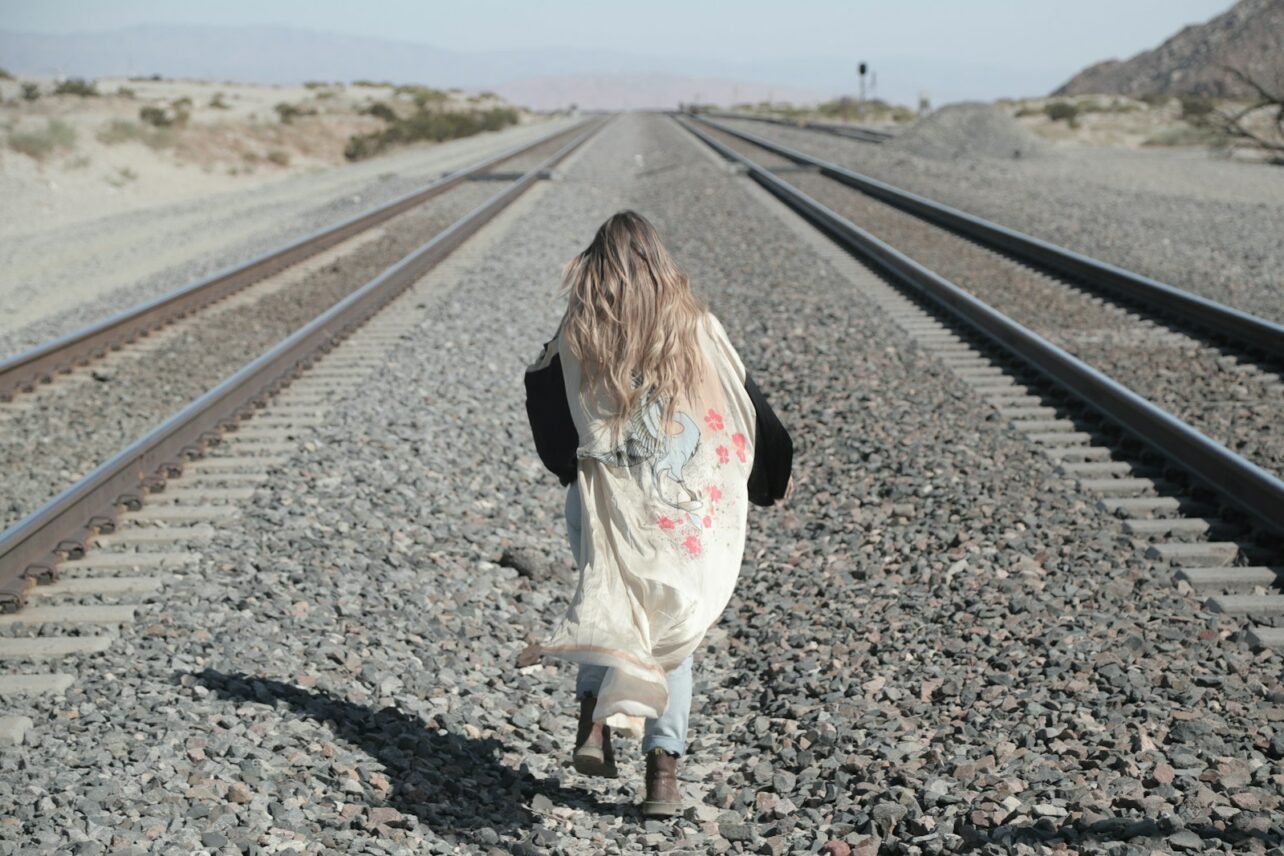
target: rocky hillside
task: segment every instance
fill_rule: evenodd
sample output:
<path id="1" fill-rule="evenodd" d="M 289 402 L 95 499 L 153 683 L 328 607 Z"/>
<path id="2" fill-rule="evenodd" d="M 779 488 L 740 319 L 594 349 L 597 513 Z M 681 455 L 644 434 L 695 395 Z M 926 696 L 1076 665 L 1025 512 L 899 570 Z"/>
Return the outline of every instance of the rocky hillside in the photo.
<path id="1" fill-rule="evenodd" d="M 1221 67 L 1228 66 L 1240 69 L 1269 84 L 1284 84 L 1284 0 L 1240 0 L 1231 9 L 1203 24 L 1188 26 L 1156 48 L 1124 61 L 1110 60 L 1088 67 L 1057 90 L 1054 95 L 1102 93 L 1142 96 L 1152 94 L 1180 95 L 1193 94 L 1223 97 L 1249 95 L 1247 88 Z"/>

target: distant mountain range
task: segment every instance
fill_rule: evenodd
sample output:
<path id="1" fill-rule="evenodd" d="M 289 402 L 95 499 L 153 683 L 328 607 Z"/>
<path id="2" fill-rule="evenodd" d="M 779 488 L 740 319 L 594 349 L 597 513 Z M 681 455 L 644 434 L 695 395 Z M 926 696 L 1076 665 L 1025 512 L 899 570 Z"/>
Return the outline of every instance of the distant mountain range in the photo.
<path id="1" fill-rule="evenodd" d="M 573 102 L 587 108 L 666 107 L 697 99 L 715 103 L 767 100 L 815 101 L 856 90 L 855 58 L 825 57 L 730 62 L 697 58 L 666 58 L 578 48 L 552 48 L 463 52 L 415 43 L 275 26 L 225 27 L 154 24 L 93 33 L 41 34 L 0 30 L 0 66 L 19 74 L 97 77 L 160 74 L 164 76 L 263 83 L 296 83 L 307 80 L 349 81 L 367 79 L 497 91 L 514 102 L 539 109 L 561 107 Z M 870 94 L 895 102 L 914 104 L 924 91 L 935 105 L 962 99 L 1037 94 L 1053 86 L 1064 70 L 1019 68 L 920 58 L 867 56 L 877 75 L 877 86 Z"/>
<path id="2" fill-rule="evenodd" d="M 1101 93 L 1140 96 L 1151 94 L 1181 95 L 1192 94 L 1227 97 L 1250 94 L 1248 88 L 1225 70 L 1224 65 L 1236 68 L 1264 82 L 1284 89 L 1284 0 L 1240 0 L 1231 9 L 1203 24 L 1188 26 L 1156 48 L 1137 55 L 1125 61 L 1109 60 L 1086 68 L 1055 91 L 1054 95 Z"/>

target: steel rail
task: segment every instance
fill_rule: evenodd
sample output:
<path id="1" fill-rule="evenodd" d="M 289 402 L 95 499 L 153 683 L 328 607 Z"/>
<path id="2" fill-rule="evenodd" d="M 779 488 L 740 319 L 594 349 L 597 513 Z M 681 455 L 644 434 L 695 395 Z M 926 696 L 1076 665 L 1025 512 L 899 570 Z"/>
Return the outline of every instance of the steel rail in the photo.
<path id="1" fill-rule="evenodd" d="M 896 187 L 759 136 L 703 118 L 703 123 L 796 163 L 817 168 L 821 175 L 840 181 L 890 205 L 1041 268 L 1115 296 L 1141 304 L 1200 329 L 1226 336 L 1238 347 L 1259 351 L 1277 359 L 1284 359 L 1284 325 L 1260 317 L 1059 246 Z"/>
<path id="2" fill-rule="evenodd" d="M 790 120 L 784 118 L 720 112 L 691 114 L 698 116 L 713 116 L 718 118 L 754 121 L 794 128 L 816 130 L 865 142 L 879 144 L 895 138 L 896 134 L 865 127 L 821 122 L 804 119 Z"/>
<path id="3" fill-rule="evenodd" d="M 897 283 L 927 298 L 1078 398 L 1086 407 L 1099 413 L 1163 457 L 1170 460 L 1265 529 L 1278 536 L 1284 535 L 1284 481 L 1221 445 L 1184 422 L 915 261 L 690 123 L 678 120 L 687 130 L 729 160 L 742 164 L 754 180 L 833 239 Z"/>
<path id="4" fill-rule="evenodd" d="M 146 492 L 181 471 L 185 460 L 199 455 L 224 430 L 231 430 L 316 356 L 338 342 L 423 275 L 596 132 L 606 123 L 593 120 L 562 148 L 513 183 L 179 411 L 0 535 L 0 611 L 13 611 L 24 605 L 27 586 L 56 578 L 57 563 L 64 557 L 78 557 L 96 534 L 113 531 L 115 516 L 123 508 L 140 507 Z"/>
<path id="5" fill-rule="evenodd" d="M 583 127 L 582 123 L 505 150 L 455 171 L 381 205 L 311 233 L 287 245 L 269 251 L 65 335 L 0 361 L 0 402 L 41 384 L 137 339 L 148 332 L 187 315 L 411 209 L 473 177 L 526 152 Z"/>

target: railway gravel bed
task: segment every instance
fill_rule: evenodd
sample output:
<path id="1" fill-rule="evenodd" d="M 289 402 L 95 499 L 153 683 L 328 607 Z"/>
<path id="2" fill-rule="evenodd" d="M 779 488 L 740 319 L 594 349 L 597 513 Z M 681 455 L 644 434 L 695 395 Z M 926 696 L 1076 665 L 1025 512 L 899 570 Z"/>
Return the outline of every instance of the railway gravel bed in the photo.
<path id="1" fill-rule="evenodd" d="M 1156 322 L 1083 289 L 1072 286 L 814 172 L 797 170 L 777 155 L 714 129 L 704 128 L 723 143 L 764 165 L 777 169 L 788 182 L 932 270 L 1099 369 L 1258 465 L 1274 472 L 1284 472 L 1284 435 L 1279 422 L 1284 389 L 1280 374 L 1204 341 L 1197 336 Z"/>
<path id="2" fill-rule="evenodd" d="M 38 721 L 29 744 L 0 751 L 0 852 L 252 852 L 282 850 L 411 853 L 813 852 L 838 839 L 861 853 L 1030 853 L 1055 847 L 1083 853 L 1266 852 L 1284 833 L 1284 695 L 1279 658 L 1224 642 L 1234 629 L 1162 583 L 1133 540 L 1069 486 L 1019 433 L 993 420 L 969 390 L 787 229 L 759 192 L 714 163 L 698 143 L 661 116 L 619 117 L 565 167 L 565 180 L 534 189 L 507 232 L 439 299 L 424 303 L 421 332 L 390 352 L 385 371 L 318 430 L 312 449 L 281 470 L 205 548 L 202 562 L 126 628 L 113 653 L 65 661 L 79 676 L 64 698 L 37 698 L 13 706 Z M 642 821 L 635 812 L 640 764 L 636 745 L 622 747 L 623 778 L 585 781 L 568 767 L 573 731 L 570 674 L 554 665 L 518 673 L 515 654 L 557 617 L 574 585 L 560 519 L 563 493 L 540 468 L 525 428 L 520 373 L 557 322 L 556 276 L 604 216 L 627 204 L 656 220 L 797 437 L 799 492 L 788 508 L 755 512 L 739 591 L 697 662 L 691 753 L 680 769 L 692 808 L 674 822 Z M 512 546 L 546 557 L 524 575 L 499 564 Z"/>
<path id="3" fill-rule="evenodd" d="M 1284 321 L 1284 245 L 1279 239 L 1279 223 L 1284 221 L 1284 170 L 1261 165 L 1222 161 L 1196 151 L 1120 151 L 1058 147 L 1048 157 L 1014 160 L 977 159 L 938 161 L 813 131 L 738 120 L 727 123 L 1035 236 L 1273 320 Z"/>
<path id="4" fill-rule="evenodd" d="M 38 390 L 36 403 L 18 401 L 19 407 L 2 413 L 4 430 L 0 448 L 0 496 L 0 529 L 7 528 L 159 422 L 308 321 L 497 192 L 500 184 L 487 180 L 466 182 L 384 224 L 373 239 L 359 237 L 346 252 L 329 255 L 327 263 L 308 265 L 308 273 L 299 278 L 283 271 L 290 284 L 272 289 L 275 278 L 251 288 L 265 292 L 257 299 L 242 299 L 240 294 L 157 336 L 160 344 L 89 369 L 90 382 L 56 383 Z M 514 169 L 532 166 L 549 153 L 544 145 L 514 161 Z"/>
<path id="5" fill-rule="evenodd" d="M 249 190 L 138 210 L 50 230 L 39 230 L 0 237 L 0 354 L 12 354 L 84 326 L 133 305 L 421 187 L 442 174 L 578 121 L 574 119 L 555 119 L 430 146 L 422 146 L 348 166 L 295 177 Z"/>

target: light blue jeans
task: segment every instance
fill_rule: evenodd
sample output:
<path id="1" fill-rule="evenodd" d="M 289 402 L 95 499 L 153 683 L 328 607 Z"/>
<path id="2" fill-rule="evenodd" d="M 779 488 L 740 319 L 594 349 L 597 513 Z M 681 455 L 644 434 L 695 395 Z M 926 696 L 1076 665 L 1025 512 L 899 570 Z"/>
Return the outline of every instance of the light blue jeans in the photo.
<path id="1" fill-rule="evenodd" d="M 668 705 L 659 718 L 646 720 L 643 741 L 643 751 L 648 752 L 659 747 L 670 753 L 680 755 L 684 754 L 692 695 L 692 658 L 690 655 L 667 675 Z M 565 514 L 568 540 L 577 566 L 581 564 L 580 548 L 582 529 L 582 514 L 578 481 L 568 486 L 565 508 Z M 587 693 L 597 695 L 609 667 L 592 665 L 579 665 L 575 691 L 577 700 Z"/>

